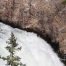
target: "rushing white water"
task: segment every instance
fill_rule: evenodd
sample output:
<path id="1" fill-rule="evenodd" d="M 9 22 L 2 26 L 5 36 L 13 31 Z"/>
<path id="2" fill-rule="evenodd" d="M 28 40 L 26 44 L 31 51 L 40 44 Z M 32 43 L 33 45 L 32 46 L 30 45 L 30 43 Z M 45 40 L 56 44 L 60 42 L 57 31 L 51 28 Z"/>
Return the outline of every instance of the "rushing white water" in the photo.
<path id="1" fill-rule="evenodd" d="M 20 52 L 16 52 L 16 55 L 20 56 L 21 58 L 22 63 L 26 64 L 26 66 L 63 66 L 63 65 L 60 61 L 58 57 L 53 51 L 52 49 L 47 42 L 42 39 L 36 35 L 37 34 L 32 33 L 17 29 L 18 28 L 13 28 L 9 26 L 2 23 L 0 23 L 0 55 L 5 56 L 6 56 L 10 53 L 3 47 L 6 47 L 7 43 L 6 45 L 6 40 L 7 42 L 10 36 L 10 35 L 12 31 L 17 39 L 18 44 L 21 46 L 22 46 L 22 50 Z M 6 61 L 0 60 L 0 66 L 6 66 L 5 63 L 6 65 Z"/>

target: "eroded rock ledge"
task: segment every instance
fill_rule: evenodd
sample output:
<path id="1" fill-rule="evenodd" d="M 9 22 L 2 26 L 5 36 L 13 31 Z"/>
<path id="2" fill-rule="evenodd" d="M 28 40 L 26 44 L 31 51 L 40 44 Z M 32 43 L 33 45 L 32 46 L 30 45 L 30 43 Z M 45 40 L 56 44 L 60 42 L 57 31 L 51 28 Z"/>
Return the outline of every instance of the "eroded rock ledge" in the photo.
<path id="1" fill-rule="evenodd" d="M 65 0 L 0 0 L 0 20 L 5 23 L 11 25 L 15 27 L 20 27 L 18 28 L 29 30 L 33 30 L 35 32 L 39 33 L 44 37 L 47 35 L 51 38 L 52 42 L 59 42 L 60 46 L 60 50 L 63 50 L 66 54 L 66 48 L 65 50 L 66 46 L 66 5 L 64 5 L 61 3 Z"/>

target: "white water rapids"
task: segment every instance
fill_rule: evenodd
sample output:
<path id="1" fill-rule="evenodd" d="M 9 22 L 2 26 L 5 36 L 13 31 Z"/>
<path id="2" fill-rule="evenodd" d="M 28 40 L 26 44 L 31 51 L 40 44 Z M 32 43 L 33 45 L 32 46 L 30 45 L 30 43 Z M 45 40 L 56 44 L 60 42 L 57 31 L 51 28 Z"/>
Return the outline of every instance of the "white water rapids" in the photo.
<path id="1" fill-rule="evenodd" d="M 64 66 L 60 61 L 58 57 L 54 52 L 48 43 L 36 35 L 36 34 L 22 30 L 15 28 L 13 28 L 9 26 L 2 23 L 0 23 L 0 55 L 5 56 L 6 56 L 10 53 L 3 47 L 6 47 L 7 46 L 6 41 L 8 41 L 8 40 L 10 36 L 10 35 L 12 31 L 17 39 L 18 44 L 21 46 L 22 46 L 22 50 L 18 52 L 16 52 L 16 55 L 20 56 L 21 58 L 22 63 L 26 64 L 26 66 Z M 6 66 L 5 63 L 6 65 L 6 61 L 4 61 L 0 59 L 0 66 Z"/>

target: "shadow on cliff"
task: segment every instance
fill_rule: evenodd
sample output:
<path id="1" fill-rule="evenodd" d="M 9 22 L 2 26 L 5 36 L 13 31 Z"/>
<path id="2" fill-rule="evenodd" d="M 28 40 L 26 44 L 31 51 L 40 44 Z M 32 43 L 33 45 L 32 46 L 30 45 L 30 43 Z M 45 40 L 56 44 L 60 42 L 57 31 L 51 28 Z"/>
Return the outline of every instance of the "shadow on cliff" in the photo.
<path id="1" fill-rule="evenodd" d="M 46 41 L 46 42 L 50 44 L 54 51 L 57 53 L 59 49 L 59 43 L 57 42 L 52 42 L 51 38 L 52 37 L 47 35 L 46 33 L 45 37 L 40 31 L 36 31 L 32 29 L 28 28 L 27 29 L 23 28 L 18 25 L 13 24 L 12 22 L 4 21 L 0 20 L 0 22 L 5 24 L 9 25 L 14 28 L 18 28 L 22 30 L 26 30 L 27 32 L 31 32 L 35 33 L 40 37 Z"/>

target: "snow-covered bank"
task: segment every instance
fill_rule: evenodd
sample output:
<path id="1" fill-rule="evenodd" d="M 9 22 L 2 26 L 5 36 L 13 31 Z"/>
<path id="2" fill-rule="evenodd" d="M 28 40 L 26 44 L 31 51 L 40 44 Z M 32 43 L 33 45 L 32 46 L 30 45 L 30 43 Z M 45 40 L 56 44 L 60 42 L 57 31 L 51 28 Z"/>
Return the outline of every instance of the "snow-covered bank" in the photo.
<path id="1" fill-rule="evenodd" d="M 25 64 L 27 65 L 25 66 L 63 66 L 63 65 L 60 61 L 57 55 L 53 52 L 52 48 L 48 45 L 49 44 L 45 42 L 47 41 L 45 41 L 36 35 L 37 34 L 32 33 L 17 29 L 18 28 L 13 28 L 9 26 L 2 23 L 0 23 L 0 55 L 5 56 L 7 56 L 9 54 L 7 50 L 4 48 L 6 45 L 6 41 L 8 41 L 8 39 L 10 36 L 10 35 L 12 31 L 17 39 L 18 44 L 21 46 L 22 46 L 22 50 L 20 52 L 16 52 L 16 54 L 20 56 L 22 58 L 21 61 Z M 7 62 L 0 60 L 0 66 L 5 66 L 5 63 Z"/>

